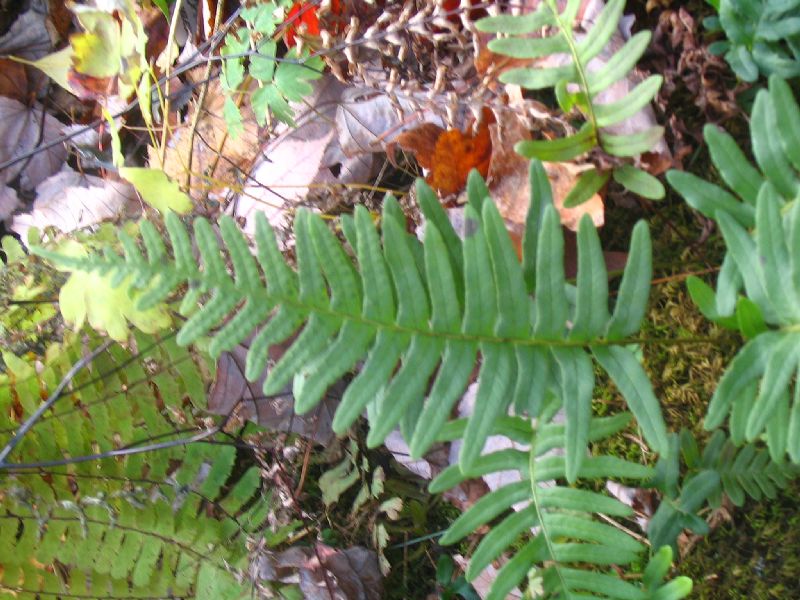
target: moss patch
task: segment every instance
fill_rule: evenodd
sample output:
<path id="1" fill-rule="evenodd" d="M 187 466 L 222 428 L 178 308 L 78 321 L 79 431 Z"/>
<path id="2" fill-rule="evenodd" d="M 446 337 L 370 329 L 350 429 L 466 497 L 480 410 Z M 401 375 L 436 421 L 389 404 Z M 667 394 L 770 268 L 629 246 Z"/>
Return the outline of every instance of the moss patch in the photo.
<path id="1" fill-rule="evenodd" d="M 796 481 L 774 499 L 748 503 L 745 507 L 734 512 L 732 522 L 722 525 L 695 546 L 685 561 L 679 565 L 679 571 L 695 580 L 693 597 L 704 600 L 784 600 L 800 597 L 800 514 L 797 497 L 800 492 L 800 481 Z"/>

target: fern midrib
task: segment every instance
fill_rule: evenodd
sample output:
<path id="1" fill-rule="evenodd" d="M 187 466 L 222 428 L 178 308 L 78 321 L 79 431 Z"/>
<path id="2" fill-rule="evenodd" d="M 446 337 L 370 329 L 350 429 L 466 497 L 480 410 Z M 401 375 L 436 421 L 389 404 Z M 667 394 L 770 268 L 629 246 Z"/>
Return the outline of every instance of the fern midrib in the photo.
<path id="1" fill-rule="evenodd" d="M 588 77 L 579 55 L 574 37 L 572 34 L 573 28 L 573 23 L 565 24 L 561 18 L 556 0 L 548 0 L 548 5 L 552 13 L 561 33 L 568 45 L 573 59 L 581 86 L 586 95 L 587 113 L 586 115 L 591 127 L 593 145 L 600 146 L 597 134 L 598 130 L 597 122 L 592 101 L 589 90 Z"/>
<path id="2" fill-rule="evenodd" d="M 535 475 L 537 454 L 534 449 L 536 445 L 536 435 L 534 434 L 531 444 L 531 449 L 529 452 L 529 467 L 531 494 L 531 498 L 537 514 L 539 522 L 539 528 L 546 544 L 550 556 L 554 564 L 554 568 L 562 587 L 565 592 L 570 593 L 556 556 L 552 540 L 547 530 L 546 518 L 544 519 L 538 492 L 538 485 Z"/>
<path id="3" fill-rule="evenodd" d="M 687 345 L 716 344 L 720 339 L 712 337 L 692 337 L 668 339 L 656 338 L 629 338 L 617 339 L 597 338 L 593 340 L 550 339 L 531 337 L 525 338 L 503 337 L 481 334 L 471 334 L 426 330 L 368 318 L 361 315 L 339 311 L 330 308 L 307 304 L 295 297 L 290 298 L 266 294 L 260 297 L 277 307 L 285 304 L 306 316 L 315 313 L 326 315 L 340 322 L 347 320 L 358 322 L 375 328 L 412 336 L 423 336 L 450 341 L 461 342 L 479 345 L 484 343 L 493 344 L 511 344 L 519 346 L 540 347 L 546 348 L 555 347 L 592 349 L 592 347 L 623 346 L 634 344 Z"/>

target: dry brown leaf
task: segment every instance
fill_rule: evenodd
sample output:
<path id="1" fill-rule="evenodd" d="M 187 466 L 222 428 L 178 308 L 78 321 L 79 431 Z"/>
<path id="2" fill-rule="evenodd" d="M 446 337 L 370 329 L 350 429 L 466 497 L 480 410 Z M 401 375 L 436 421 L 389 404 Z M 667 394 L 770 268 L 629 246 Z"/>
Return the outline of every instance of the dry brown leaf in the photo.
<path id="1" fill-rule="evenodd" d="M 500 213 L 506 221 L 512 234 L 512 239 L 518 244 L 524 229 L 525 220 L 530 201 L 529 161 L 516 153 L 513 149 L 516 142 L 531 138 L 529 132 L 518 116 L 510 111 L 498 111 L 496 115 L 496 124 L 489 126 L 493 151 L 488 170 L 487 184 Z M 602 226 L 604 222 L 604 203 L 599 193 L 594 194 L 589 200 L 574 208 L 563 207 L 564 200 L 583 170 L 591 165 L 578 165 L 571 163 L 543 163 L 552 187 L 554 204 L 559 212 L 562 224 L 575 232 L 581 219 L 584 214 L 589 214 L 597 227 Z"/>
<path id="2" fill-rule="evenodd" d="M 417 98 L 401 99 L 394 105 L 387 96 L 366 88 L 348 88 L 331 75 L 327 75 L 314 83 L 315 93 L 302 105 L 295 105 L 297 128 L 280 125 L 261 150 L 261 154 L 242 192 L 231 205 L 230 212 L 244 221 L 244 231 L 249 234 L 253 232 L 255 212 L 264 212 L 272 225 L 279 226 L 284 224 L 285 215 L 301 202 L 326 210 L 331 197 L 342 196 L 349 184 L 371 184 L 374 180 L 375 168 L 380 166 L 374 156 L 405 130 L 414 126 L 420 118 L 435 119 L 429 111 L 417 111 Z"/>
<path id="3" fill-rule="evenodd" d="M 280 552 L 265 549 L 260 551 L 253 564 L 251 574 L 257 580 L 275 582 L 298 583 L 304 598 L 311 600 L 379 600 L 382 596 L 383 586 L 376 553 L 365 548 L 357 546 L 346 549 L 335 549 L 318 542 L 314 548 L 294 546 Z"/>
<path id="4" fill-rule="evenodd" d="M 225 415 L 234 414 L 237 418 L 233 422 L 251 420 L 272 431 L 283 431 L 296 433 L 321 444 L 329 444 L 334 437 L 331 424 L 338 401 L 332 398 L 333 394 L 329 394 L 314 411 L 303 415 L 297 415 L 294 410 L 294 400 L 291 392 L 266 398 L 261 391 L 266 374 L 254 382 L 248 382 L 244 376 L 244 371 L 248 346 L 241 344 L 229 352 L 223 353 L 217 362 L 216 375 L 208 397 L 208 410 L 213 414 Z M 273 347 L 271 357 L 279 348 Z"/>
<path id="5" fill-rule="evenodd" d="M 160 164 L 158 151 L 154 147 L 149 147 L 149 166 L 163 169 L 166 174 L 183 185 L 187 180 L 190 153 L 192 156 L 189 194 L 197 201 L 209 198 L 220 200 L 227 190 L 240 188 L 247 176 L 260 147 L 259 130 L 253 112 L 246 103 L 241 107 L 244 131 L 235 139 L 228 135 L 228 128 L 223 117 L 223 109 L 225 98 L 218 80 L 214 80 L 209 85 L 206 102 L 199 119 L 193 143 L 190 126 L 198 109 L 196 101 L 192 106 L 182 126 L 175 130 L 166 150 L 164 164 Z"/>
<path id="6" fill-rule="evenodd" d="M 44 111 L 42 106 L 37 103 L 30 107 L 10 98 L 0 97 L 0 163 L 16 159 L 33 152 L 31 156 L 21 160 L 14 165 L 0 171 L 0 184 L 11 184 L 23 191 L 30 191 L 51 175 L 59 171 L 67 157 L 66 149 L 63 144 L 45 147 L 50 143 L 58 139 L 62 132 L 62 124 Z"/>
<path id="7" fill-rule="evenodd" d="M 13 214 L 19 204 L 18 197 L 16 191 L 9 187 L 4 185 L 0 185 L 0 222 L 5 220 Z"/>
<path id="8" fill-rule="evenodd" d="M 17 100 L 24 103 L 28 98 L 28 80 L 25 65 L 5 58 L 0 58 L 0 95 Z"/>

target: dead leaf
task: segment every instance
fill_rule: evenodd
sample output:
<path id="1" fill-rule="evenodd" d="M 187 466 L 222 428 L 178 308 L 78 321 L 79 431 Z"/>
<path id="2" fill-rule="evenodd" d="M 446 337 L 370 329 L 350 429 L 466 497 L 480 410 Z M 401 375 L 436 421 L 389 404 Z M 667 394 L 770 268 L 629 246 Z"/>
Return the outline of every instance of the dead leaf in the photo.
<path id="1" fill-rule="evenodd" d="M 2 222 L 9 218 L 17 207 L 19 203 L 16 191 L 9 187 L 4 185 L 0 185 L 0 222 Z"/>
<path id="2" fill-rule="evenodd" d="M 7 184 L 18 181 L 20 190 L 30 191 L 51 175 L 59 171 L 67 156 L 66 147 L 62 144 L 46 147 L 50 143 L 61 137 L 62 127 L 60 122 L 45 112 L 42 106 L 37 103 L 30 108 L 11 98 L 0 97 L 0 163 L 14 160 L 34 151 L 32 155 L 0 171 L 0 183 Z"/>
<path id="3" fill-rule="evenodd" d="M 315 410 L 305 415 L 297 415 L 294 411 L 294 400 L 290 390 L 285 394 L 267 398 L 263 396 L 262 390 L 265 374 L 255 382 L 248 382 L 244 376 L 247 348 L 244 344 L 240 344 L 232 351 L 223 353 L 218 360 L 216 375 L 208 396 L 208 410 L 214 414 L 228 415 L 234 412 L 240 420 L 252 420 L 262 426 L 273 431 L 293 432 L 322 444 L 328 444 L 334 437 L 331 425 L 334 411 L 339 402 L 335 398 L 335 389 L 330 391 Z"/>
<path id="4" fill-rule="evenodd" d="M 6 34 L 0 37 L 0 55 L 13 55 L 30 60 L 35 60 L 49 53 L 52 47 L 52 41 L 46 25 L 46 14 L 31 8 L 17 17 Z"/>
<path id="5" fill-rule="evenodd" d="M 29 92 L 27 75 L 25 66 L 19 63 L 6 58 L 0 58 L 0 95 L 23 102 L 27 101 Z"/>
<path id="6" fill-rule="evenodd" d="M 496 562 L 497 566 L 493 564 L 489 564 L 486 569 L 470 582 L 480 598 L 484 598 L 488 597 L 491 588 L 498 576 L 500 568 L 506 564 L 509 559 L 502 555 Z M 506 600 L 522 600 L 525 596 L 518 588 L 514 588 L 506 595 Z M 453 557 L 456 563 L 465 571 L 468 566 L 468 560 L 463 556 L 458 554 Z"/>
<path id="7" fill-rule="evenodd" d="M 488 127 L 494 120 L 493 112 L 484 108 L 481 121 L 474 133 L 468 127 L 466 133 L 456 129 L 444 130 L 430 124 L 425 124 L 416 129 L 398 136 L 396 142 L 403 149 L 412 152 L 421 166 L 431 171 L 425 180 L 443 195 L 455 194 L 464 189 L 469 172 L 473 169 L 477 169 L 483 177 L 487 176 L 492 153 L 492 143 Z"/>
<path id="8" fill-rule="evenodd" d="M 663 103 L 667 104 L 669 97 L 684 86 L 693 96 L 695 105 L 703 111 L 708 119 L 714 122 L 720 122 L 741 114 L 742 110 L 736 100 L 737 96 L 751 86 L 747 83 L 738 81 L 723 58 L 709 53 L 707 45 L 699 41 L 698 26 L 693 17 L 683 7 L 676 10 L 666 10 L 661 13 L 653 37 L 654 66 L 665 78 L 660 95 Z M 692 134 L 702 143 L 701 130 Z"/>
<path id="9" fill-rule="evenodd" d="M 488 127 L 491 136 L 492 154 L 488 169 L 487 184 L 500 213 L 507 222 L 513 239 L 519 244 L 524 230 L 525 220 L 530 202 L 529 168 L 530 162 L 516 153 L 513 148 L 517 141 L 530 139 L 530 133 L 517 115 L 510 111 L 497 111 L 495 124 Z M 580 220 L 584 214 L 589 214 L 596 226 L 601 227 L 604 222 L 604 203 L 599 193 L 594 194 L 589 200 L 574 208 L 566 208 L 562 205 L 567 195 L 574 185 L 581 172 L 593 165 L 577 165 L 573 163 L 543 163 L 553 191 L 553 202 L 558 211 L 563 225 L 573 231 L 577 230 Z"/>
<path id="10" fill-rule="evenodd" d="M 163 166 L 160 162 L 158 150 L 149 147 L 149 166 L 163 169 L 168 176 L 181 184 L 186 183 L 190 153 L 192 157 L 189 193 L 196 200 L 222 200 L 229 189 L 236 189 L 245 181 L 260 146 L 259 129 L 251 109 L 246 105 L 241 107 L 244 119 L 242 133 L 235 139 L 228 135 L 228 128 L 222 115 L 225 99 L 219 80 L 209 83 L 206 103 L 202 109 L 193 140 L 190 126 L 198 109 L 196 102 L 192 105 L 182 126 L 176 129 L 168 143 Z"/>
<path id="11" fill-rule="evenodd" d="M 12 228 L 22 239 L 26 239 L 27 231 L 30 227 L 42 228 L 53 226 L 64 232 L 69 232 L 105 221 L 121 218 L 132 218 L 139 213 L 140 204 L 132 187 L 126 183 L 78 173 L 66 167 L 64 170 L 50 177 L 37 186 L 36 191 L 37 195 L 31 213 L 15 216 Z"/>
<path id="12" fill-rule="evenodd" d="M 347 88 L 332 75 L 327 75 L 314 83 L 315 93 L 302 105 L 293 105 L 297 114 L 297 128 L 277 127 L 274 135 L 264 146 L 242 192 L 228 209 L 230 213 L 245 220 L 244 231 L 253 234 L 255 212 L 265 212 L 272 226 L 282 226 L 287 211 L 304 201 L 325 209 L 324 203 L 313 196 L 323 196 L 318 192 L 339 191 L 350 183 L 370 183 L 377 163 L 374 156 L 406 129 L 413 127 L 420 117 L 434 118 L 428 111 L 416 115 L 416 101 L 409 100 L 399 102 L 400 115 L 385 96 L 365 88 Z M 407 119 L 402 114 L 414 115 Z"/>
<path id="13" fill-rule="evenodd" d="M 377 553 L 359 546 L 353 547 L 343 550 L 335 549 L 317 542 L 314 548 L 295 546 L 281 552 L 260 550 L 251 569 L 251 575 L 256 580 L 287 583 L 298 583 L 304 598 L 312 600 L 380 600 L 383 592 L 382 577 L 378 567 Z"/>

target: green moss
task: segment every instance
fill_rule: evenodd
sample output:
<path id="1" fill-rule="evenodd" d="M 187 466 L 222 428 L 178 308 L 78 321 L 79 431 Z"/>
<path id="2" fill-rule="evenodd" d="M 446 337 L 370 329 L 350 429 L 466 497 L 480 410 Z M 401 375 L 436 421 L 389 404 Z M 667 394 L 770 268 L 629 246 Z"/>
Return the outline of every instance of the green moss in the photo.
<path id="1" fill-rule="evenodd" d="M 695 582 L 693 597 L 702 600 L 784 600 L 800 597 L 800 513 L 797 499 L 800 492 L 800 481 L 796 481 L 774 499 L 748 503 L 744 508 L 735 510 L 731 522 L 723 524 L 695 546 L 679 567 L 680 573 L 692 577 Z"/>

